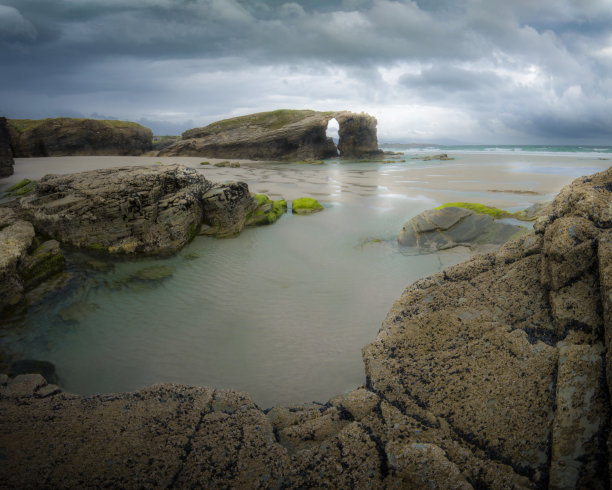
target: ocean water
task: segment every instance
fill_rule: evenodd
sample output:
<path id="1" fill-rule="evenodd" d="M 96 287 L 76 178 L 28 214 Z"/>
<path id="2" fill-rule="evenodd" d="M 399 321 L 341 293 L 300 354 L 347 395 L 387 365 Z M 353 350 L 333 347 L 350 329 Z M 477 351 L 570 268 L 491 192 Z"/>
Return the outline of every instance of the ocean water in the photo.
<path id="1" fill-rule="evenodd" d="M 418 144 L 383 143 L 379 146 L 384 149 L 395 149 L 399 151 L 413 152 L 458 153 L 486 153 L 509 154 L 563 155 L 561 154 L 580 155 L 582 154 L 591 156 L 596 155 L 609 155 L 612 151 L 612 146 L 602 145 L 491 145 L 452 145 Z"/>
<path id="2" fill-rule="evenodd" d="M 291 200 L 302 195 L 316 197 L 326 206 L 324 212 L 309 216 L 284 215 L 275 225 L 244 230 L 238 238 L 226 239 L 199 237 L 173 257 L 162 259 L 115 260 L 67 251 L 70 278 L 60 292 L 39 302 L 34 300 L 0 319 L 0 350 L 5 359 L 32 358 L 54 362 L 64 391 L 85 394 L 131 391 L 158 382 L 186 383 L 247 391 L 260 406 L 325 400 L 365 383 L 361 348 L 374 339 L 389 308 L 407 286 L 418 279 L 468 257 L 464 250 L 425 255 L 409 255 L 397 245 L 396 237 L 404 222 L 422 211 L 447 201 L 475 201 L 515 210 L 549 199 L 579 171 L 581 175 L 610 166 L 596 156 L 567 156 L 558 160 L 547 158 L 472 158 L 457 151 L 454 162 L 412 160 L 413 153 L 406 151 L 391 163 L 328 161 L 322 165 L 261 164 L 234 169 L 204 169 L 205 176 L 213 180 L 237 179 L 247 181 L 251 190 Z M 137 278 L 139 271 L 153 267 L 167 276 L 148 282 Z M 95 164 L 153 163 L 159 159 L 113 159 Z M 17 162 L 24 167 L 47 164 L 53 160 Z M 173 159 L 199 169 L 199 159 Z M 68 160 L 81 164 L 91 160 Z"/>

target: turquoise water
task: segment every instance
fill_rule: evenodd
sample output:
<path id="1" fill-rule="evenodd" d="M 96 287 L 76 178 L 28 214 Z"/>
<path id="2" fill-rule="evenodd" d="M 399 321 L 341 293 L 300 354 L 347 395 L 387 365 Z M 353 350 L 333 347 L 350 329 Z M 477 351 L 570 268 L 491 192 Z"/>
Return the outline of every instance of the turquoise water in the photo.
<path id="1" fill-rule="evenodd" d="M 5 359 L 32 358 L 54 362 L 63 388 L 69 392 L 86 394 L 128 391 L 159 382 L 176 382 L 244 390 L 261 406 L 323 400 L 365 383 L 360 348 L 373 340 L 391 304 L 411 282 L 466 258 L 466 252 L 448 252 L 436 255 L 408 255 L 397 246 L 396 237 L 404 222 L 422 211 L 447 201 L 476 201 L 516 211 L 549 198 L 578 173 L 607 168 L 609 162 L 591 158 L 540 159 L 536 158 L 472 159 L 461 155 L 449 162 L 410 160 L 409 155 L 389 164 L 328 162 L 323 165 L 261 164 L 234 169 L 204 169 L 205 176 L 216 181 L 230 179 L 245 180 L 252 191 L 293 199 L 302 195 L 317 197 L 327 209 L 313 216 L 285 215 L 273 226 L 245 230 L 237 238 L 221 240 L 200 236 L 175 256 L 167 259 L 111 260 L 91 264 L 88 255 L 68 251 L 69 275 L 60 293 L 41 301 L 32 296 L 30 302 L 0 320 L 0 348 Z M 105 159 L 80 158 L 57 160 L 63 164 L 134 164 L 153 163 L 159 159 L 111 158 Z M 162 265 L 169 276 L 149 282 L 133 279 L 139 270 Z M 54 163 L 54 159 L 22 159 L 18 167 L 36 178 L 33 168 Z M 168 163 L 175 161 L 201 169 L 199 159 L 171 158 Z M 494 164 L 498 181 L 485 180 L 483 170 Z"/>

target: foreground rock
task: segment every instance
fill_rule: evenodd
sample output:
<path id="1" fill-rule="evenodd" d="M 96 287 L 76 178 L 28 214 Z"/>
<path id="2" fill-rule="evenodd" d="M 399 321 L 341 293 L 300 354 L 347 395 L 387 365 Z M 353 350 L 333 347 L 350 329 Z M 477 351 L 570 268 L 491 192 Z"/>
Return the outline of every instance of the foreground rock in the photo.
<path id="1" fill-rule="evenodd" d="M 147 128 L 136 123 L 123 121 L 68 118 L 42 119 L 41 120 L 13 119 L 8 121 L 14 157 L 32 157 L 90 155 L 140 155 L 152 149 L 152 131 Z"/>
<path id="2" fill-rule="evenodd" d="M 375 118 L 366 114 L 355 114 L 347 111 L 337 112 L 319 112 L 307 110 L 278 110 L 219 121 L 202 128 L 191 129 L 182 134 L 181 140 L 160 151 L 159 156 L 202 156 L 220 158 L 240 158 L 258 160 L 290 160 L 299 161 L 323 159 L 340 155 L 344 157 L 361 157 L 379 153 Z M 337 149 L 332 139 L 326 136 L 327 124 L 333 117 L 339 122 L 339 140 Z"/>
<path id="3" fill-rule="evenodd" d="M 51 240 L 40 242 L 31 223 L 20 219 L 15 212 L 7 208 L 0 208 L 0 312 L 4 307 L 17 304 L 23 297 L 24 292 L 34 287 L 62 271 L 65 266 L 65 260 L 62 254 L 57 241 Z"/>
<path id="4" fill-rule="evenodd" d="M 485 245 L 500 245 L 527 233 L 528 229 L 520 226 L 499 222 L 490 215 L 459 207 L 446 207 L 435 209 L 426 210 L 410 220 L 404 225 L 398 236 L 398 241 L 402 246 L 410 247 L 427 252 L 434 252 L 459 246 L 466 246 L 472 248 Z"/>
<path id="5" fill-rule="evenodd" d="M 61 393 L 37 374 L 0 378 L 0 438 L 6 487 L 189 487 L 310 488 L 610 488 L 610 399 L 612 335 L 612 170 L 577 180 L 559 193 L 548 213 L 538 219 L 534 232 L 505 245 L 496 252 L 479 256 L 412 284 L 393 305 L 375 341 L 363 349 L 367 385 L 325 403 L 260 410 L 247 395 L 231 391 L 163 384 L 131 393 L 86 398 Z"/>
<path id="6" fill-rule="evenodd" d="M 22 218 L 32 223 L 37 230 L 71 246 L 114 254 L 167 254 L 177 251 L 198 234 L 203 223 L 214 226 L 218 235 L 235 234 L 243 228 L 247 213 L 254 207 L 254 200 L 250 197 L 246 184 L 213 184 L 195 170 L 176 165 L 160 165 L 153 167 L 131 167 L 104 169 L 66 175 L 47 175 L 38 182 L 34 193 L 15 201 L 13 207 Z"/>
<path id="7" fill-rule="evenodd" d="M 14 172 L 13 168 L 14 164 L 13 155 L 10 142 L 10 135 L 7 124 L 6 118 L 0 116 L 0 178 L 11 176 Z"/>

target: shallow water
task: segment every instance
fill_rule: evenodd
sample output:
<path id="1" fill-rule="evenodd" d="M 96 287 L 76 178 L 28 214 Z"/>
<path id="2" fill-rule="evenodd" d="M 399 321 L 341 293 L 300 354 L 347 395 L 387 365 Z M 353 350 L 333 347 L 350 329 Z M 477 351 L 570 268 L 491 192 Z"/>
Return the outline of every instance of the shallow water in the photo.
<path id="1" fill-rule="evenodd" d="M 167 381 L 236 389 L 248 392 L 261 407 L 277 404 L 322 401 L 361 385 L 365 379 L 360 349 L 373 340 L 394 299 L 413 281 L 466 258 L 465 252 L 447 252 L 437 255 L 406 255 L 396 244 L 397 233 L 407 219 L 444 201 L 435 197 L 441 193 L 451 201 L 505 202 L 508 208 L 521 208 L 548 197 L 494 192 L 467 187 L 453 190 L 453 176 L 442 171 L 442 179 L 434 176 L 449 165 L 421 166 L 415 174 L 400 164 L 328 164 L 321 166 L 268 165 L 238 170 L 253 190 L 294 197 L 318 193 L 326 211 L 312 216 L 285 215 L 273 226 L 247 229 L 238 238 L 221 240 L 200 236 L 173 258 L 111 262 L 112 270 L 105 272 L 93 269 L 85 255 L 69 253 L 70 270 L 79 280 L 53 299 L 3 320 L 0 348 L 11 357 L 45 359 L 54 363 L 65 391 L 86 394 L 134 390 L 149 384 Z M 171 275 L 157 281 L 142 281 L 132 278 L 137 271 L 162 264 Z M 521 176 L 500 183 L 525 188 L 535 185 Z M 78 321 L 68 319 L 65 308 L 78 309 Z M 478 180 L 477 172 L 456 180 Z M 214 170 L 205 174 L 215 181 Z"/>

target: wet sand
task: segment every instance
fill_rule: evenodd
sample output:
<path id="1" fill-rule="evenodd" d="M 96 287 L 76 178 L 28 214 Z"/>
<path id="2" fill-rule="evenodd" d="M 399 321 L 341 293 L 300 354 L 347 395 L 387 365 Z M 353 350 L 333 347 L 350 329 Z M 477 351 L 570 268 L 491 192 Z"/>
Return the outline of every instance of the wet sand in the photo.
<path id="1" fill-rule="evenodd" d="M 241 168 L 217 167 L 213 164 L 224 160 L 196 157 L 59 157 L 16 159 L 14 175 L 0 181 L 0 191 L 25 178 L 36 180 L 49 173 L 61 174 L 110 167 L 177 163 L 198 169 L 211 181 L 239 180 L 247 182 L 252 192 L 267 194 L 274 198 L 282 197 L 289 200 L 304 196 L 311 196 L 328 203 L 350 203 L 365 197 L 382 197 L 441 202 L 454 201 L 454 194 L 469 195 L 476 201 L 499 207 L 517 207 L 550 199 L 565 185 L 569 184 L 574 178 L 606 169 L 612 162 L 592 156 L 563 154 L 559 155 L 517 154 L 459 153 L 451 156 L 456 159 L 447 161 L 425 161 L 414 159 L 414 155 L 405 155 L 393 163 L 357 162 L 331 160 L 322 165 L 263 162 L 240 160 Z M 209 161 L 211 165 L 199 165 L 203 161 Z"/>

